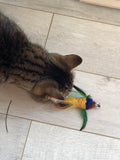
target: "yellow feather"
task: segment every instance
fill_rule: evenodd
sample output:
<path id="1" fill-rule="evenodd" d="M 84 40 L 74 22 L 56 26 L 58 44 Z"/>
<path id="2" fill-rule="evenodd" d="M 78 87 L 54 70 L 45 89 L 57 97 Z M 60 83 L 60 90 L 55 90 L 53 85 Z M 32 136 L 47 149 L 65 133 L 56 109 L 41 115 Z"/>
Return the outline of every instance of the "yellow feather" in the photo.
<path id="1" fill-rule="evenodd" d="M 78 107 L 82 109 L 86 109 L 86 101 L 87 103 L 86 98 L 82 97 L 84 98 L 82 98 L 68 97 L 68 98 L 64 100 L 64 103 L 72 105 L 69 107 Z"/>

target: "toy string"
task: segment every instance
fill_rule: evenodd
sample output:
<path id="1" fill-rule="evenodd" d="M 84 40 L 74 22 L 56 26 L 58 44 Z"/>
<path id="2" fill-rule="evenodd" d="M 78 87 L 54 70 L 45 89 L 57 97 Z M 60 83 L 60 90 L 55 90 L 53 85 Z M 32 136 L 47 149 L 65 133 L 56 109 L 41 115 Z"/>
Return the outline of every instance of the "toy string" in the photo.
<path id="1" fill-rule="evenodd" d="M 88 97 L 78 91 L 76 91 L 72 90 L 73 93 L 76 93 L 82 95 L 84 97 Z"/>
<path id="2" fill-rule="evenodd" d="M 6 132 L 8 132 L 7 121 L 8 113 L 10 106 L 12 102 L 12 100 L 10 100 L 7 110 L 5 118 L 5 120 Z"/>
<path id="3" fill-rule="evenodd" d="M 87 97 L 86 93 L 82 90 L 76 86 L 74 85 L 73 87 L 78 91 L 76 91 L 71 90 L 73 91 L 71 92 L 78 93 L 84 97 Z"/>

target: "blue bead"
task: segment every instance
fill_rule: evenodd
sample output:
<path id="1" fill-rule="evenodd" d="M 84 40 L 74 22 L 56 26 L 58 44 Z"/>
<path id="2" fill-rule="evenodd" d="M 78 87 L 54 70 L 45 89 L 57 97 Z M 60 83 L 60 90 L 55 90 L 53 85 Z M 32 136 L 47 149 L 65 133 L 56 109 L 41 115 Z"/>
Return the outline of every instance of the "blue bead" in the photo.
<path id="1" fill-rule="evenodd" d="M 89 98 L 87 98 L 86 109 L 90 109 L 91 105 L 93 101 L 93 99 Z"/>

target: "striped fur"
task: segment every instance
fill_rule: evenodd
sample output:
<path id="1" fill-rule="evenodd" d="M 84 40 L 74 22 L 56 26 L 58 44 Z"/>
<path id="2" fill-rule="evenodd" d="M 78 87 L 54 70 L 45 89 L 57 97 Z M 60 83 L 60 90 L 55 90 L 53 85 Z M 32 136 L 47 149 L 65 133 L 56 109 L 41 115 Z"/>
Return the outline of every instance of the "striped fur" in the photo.
<path id="1" fill-rule="evenodd" d="M 31 43 L 27 38 L 24 32 L 20 29 L 18 25 L 7 17 L 0 13 L 0 82 L 12 82 L 21 87 L 25 89 L 33 94 L 43 98 L 47 97 L 53 97 L 58 99 L 62 99 L 68 94 L 71 89 L 73 85 L 73 76 L 70 70 L 81 63 L 81 58 L 77 56 L 73 55 L 73 57 L 71 58 L 63 56 L 62 56 L 55 54 L 50 54 L 40 46 L 36 44 Z M 71 67 L 70 65 L 73 61 L 73 65 Z M 53 87 L 53 91 L 52 93 L 52 89 Z M 47 87 L 48 89 L 45 88 Z"/>

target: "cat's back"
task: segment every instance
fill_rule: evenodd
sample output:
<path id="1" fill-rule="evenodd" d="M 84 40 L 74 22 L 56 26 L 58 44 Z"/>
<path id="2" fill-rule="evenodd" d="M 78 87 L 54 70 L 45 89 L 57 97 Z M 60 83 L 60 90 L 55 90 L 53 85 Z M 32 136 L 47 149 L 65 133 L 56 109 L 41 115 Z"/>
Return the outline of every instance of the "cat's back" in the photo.
<path id="1" fill-rule="evenodd" d="M 11 64 L 13 60 L 16 61 L 16 60 L 19 55 L 20 52 L 21 54 L 21 50 L 28 44 L 28 42 L 27 38 L 23 32 L 18 26 L 18 25 L 11 20 L 3 14 L 0 11 L 0 64 L 5 63 L 7 63 L 9 65 L 10 62 Z"/>

